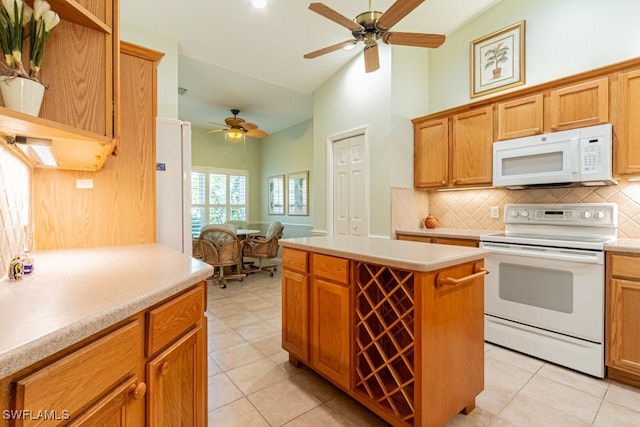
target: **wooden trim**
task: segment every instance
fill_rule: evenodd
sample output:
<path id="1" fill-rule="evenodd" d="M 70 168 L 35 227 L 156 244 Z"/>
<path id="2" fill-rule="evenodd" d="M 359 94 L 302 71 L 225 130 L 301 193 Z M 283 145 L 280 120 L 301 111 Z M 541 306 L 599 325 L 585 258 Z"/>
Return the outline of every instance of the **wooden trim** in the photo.
<path id="1" fill-rule="evenodd" d="M 164 57 L 165 53 L 155 50 L 134 44 L 126 41 L 120 41 L 120 52 L 135 56 L 156 62 Z"/>

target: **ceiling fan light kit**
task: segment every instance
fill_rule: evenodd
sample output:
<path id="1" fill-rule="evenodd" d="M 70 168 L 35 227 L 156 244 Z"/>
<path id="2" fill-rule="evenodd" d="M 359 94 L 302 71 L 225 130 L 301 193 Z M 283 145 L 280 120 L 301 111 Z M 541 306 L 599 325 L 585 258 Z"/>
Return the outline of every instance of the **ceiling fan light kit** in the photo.
<path id="1" fill-rule="evenodd" d="M 231 109 L 232 117 L 226 117 L 224 128 L 208 131 L 207 133 L 225 132 L 225 138 L 235 142 L 242 140 L 247 136 L 262 139 L 267 137 L 268 133 L 258 128 L 256 124 L 244 121 L 246 120 L 237 116 L 241 110 L 238 109 Z"/>
<path id="2" fill-rule="evenodd" d="M 387 44 L 429 48 L 436 48 L 443 44 L 446 36 L 439 34 L 413 33 L 403 32 L 388 32 L 391 28 L 425 0 L 396 0 L 385 13 L 371 10 L 371 0 L 369 0 L 369 11 L 357 15 L 355 19 L 351 20 L 322 3 L 310 3 L 308 9 L 346 28 L 351 32 L 353 39 L 336 44 L 305 54 L 304 58 L 311 59 L 341 49 L 348 50 L 362 40 L 365 45 L 364 52 L 365 70 L 368 74 L 379 69 L 378 39 Z"/>

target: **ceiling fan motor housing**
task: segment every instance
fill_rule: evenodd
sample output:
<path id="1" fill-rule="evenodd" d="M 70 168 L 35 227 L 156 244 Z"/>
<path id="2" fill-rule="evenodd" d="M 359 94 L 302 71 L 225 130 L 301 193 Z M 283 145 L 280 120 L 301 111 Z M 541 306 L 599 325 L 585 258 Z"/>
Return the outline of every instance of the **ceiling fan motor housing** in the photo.
<path id="1" fill-rule="evenodd" d="M 352 34 L 355 39 L 359 40 L 363 40 L 366 34 L 371 33 L 375 34 L 376 39 L 380 37 L 387 30 L 382 30 L 377 27 L 376 24 L 378 20 L 382 15 L 382 12 L 376 11 L 369 11 L 359 14 L 353 21 L 365 28 L 364 31 L 353 31 Z"/>

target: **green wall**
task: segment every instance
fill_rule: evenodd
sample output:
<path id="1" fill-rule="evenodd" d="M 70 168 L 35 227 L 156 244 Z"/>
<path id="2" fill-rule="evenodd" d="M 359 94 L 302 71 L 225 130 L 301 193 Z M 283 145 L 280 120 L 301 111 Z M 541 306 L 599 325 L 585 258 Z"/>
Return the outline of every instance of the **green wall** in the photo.
<path id="1" fill-rule="evenodd" d="M 430 113 L 470 102 L 469 89 L 469 47 L 471 41 L 501 29 L 522 20 L 526 20 L 526 85 L 530 86 L 624 60 L 640 55 L 640 27 L 637 22 L 640 15 L 640 1 L 624 0 L 504 0 L 448 37 L 444 45 L 431 53 L 429 77 L 430 97 Z"/>
<path id="2" fill-rule="evenodd" d="M 225 141 L 224 132 L 208 134 L 206 129 L 192 128 L 192 165 L 232 169 L 249 170 L 249 194 L 248 218 L 250 223 L 258 223 L 262 221 L 261 212 L 261 206 L 262 186 L 261 182 L 262 170 L 262 161 L 261 146 L 263 141 L 247 137 L 245 143 Z"/>

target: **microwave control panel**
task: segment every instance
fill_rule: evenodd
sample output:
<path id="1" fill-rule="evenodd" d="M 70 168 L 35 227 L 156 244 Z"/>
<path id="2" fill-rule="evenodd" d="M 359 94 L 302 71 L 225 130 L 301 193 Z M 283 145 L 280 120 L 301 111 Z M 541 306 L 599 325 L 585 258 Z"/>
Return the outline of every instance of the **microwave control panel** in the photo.
<path id="1" fill-rule="evenodd" d="M 601 171 L 604 167 L 605 156 L 603 155 L 604 143 L 601 137 L 593 137 L 591 138 L 584 138 L 580 140 L 581 158 L 581 170 L 585 172 Z"/>

